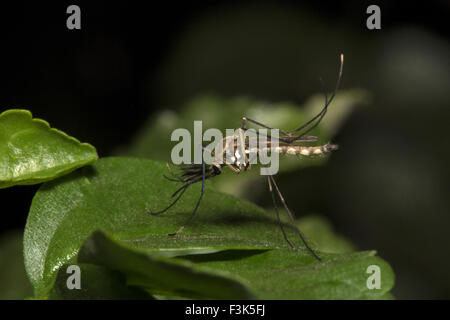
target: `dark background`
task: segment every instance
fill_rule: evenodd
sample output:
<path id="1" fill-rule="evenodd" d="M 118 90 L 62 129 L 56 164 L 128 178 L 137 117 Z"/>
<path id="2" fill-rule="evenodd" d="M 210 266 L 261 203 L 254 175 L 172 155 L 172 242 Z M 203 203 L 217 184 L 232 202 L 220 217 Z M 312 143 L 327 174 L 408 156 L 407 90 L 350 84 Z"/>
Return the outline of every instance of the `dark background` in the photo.
<path id="1" fill-rule="evenodd" d="M 335 78 L 338 54 L 344 51 L 346 62 L 343 88 L 365 88 L 375 97 L 369 107 L 355 111 L 334 140 L 347 147 L 332 157 L 325 168 L 312 168 L 302 172 L 300 185 L 295 177 L 280 177 L 290 188 L 285 198 L 295 198 L 297 191 L 305 194 L 302 204 L 306 211 L 321 212 L 330 219 L 338 232 L 348 237 L 361 249 L 374 249 L 393 266 L 398 280 L 393 294 L 399 298 L 450 298 L 449 213 L 449 117 L 450 51 L 447 27 L 450 10 L 447 1 L 408 2 L 314 1 L 227 1 L 152 3 L 145 6 L 141 2 L 127 3 L 96 2 L 28 3 L 2 4 L 0 11 L 0 111 L 13 108 L 27 108 L 37 117 L 47 120 L 52 126 L 96 147 L 101 157 L 111 155 L 118 146 L 128 145 L 136 132 L 152 114 L 165 108 L 176 110 L 196 94 L 213 91 L 225 97 L 247 94 L 272 101 L 292 101 L 301 105 L 307 97 L 321 90 L 316 80 L 319 74 Z M 0 234 L 11 229 L 23 229 L 31 200 L 38 186 L 17 186 L 0 190 L 1 214 Z M 366 28 L 366 9 L 369 4 L 379 4 L 383 29 L 371 31 Z M 66 9 L 71 3 L 81 6 L 82 30 L 66 29 Z"/>

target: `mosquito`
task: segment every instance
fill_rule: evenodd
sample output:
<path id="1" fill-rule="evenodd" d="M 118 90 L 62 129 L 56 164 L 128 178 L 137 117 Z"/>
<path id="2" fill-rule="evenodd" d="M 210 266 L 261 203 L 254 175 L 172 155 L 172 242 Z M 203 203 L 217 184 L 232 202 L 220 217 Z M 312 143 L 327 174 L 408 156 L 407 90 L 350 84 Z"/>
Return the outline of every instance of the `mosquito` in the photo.
<path id="1" fill-rule="evenodd" d="M 244 137 L 243 132 L 248 130 L 247 123 L 251 123 L 254 125 L 267 129 L 274 129 L 269 126 L 247 117 L 243 117 L 241 126 L 238 130 L 239 134 L 225 137 L 221 142 L 225 147 L 222 154 L 218 155 L 214 155 L 215 159 L 223 160 L 206 165 L 202 154 L 202 163 L 182 167 L 180 175 L 175 174 L 167 163 L 167 167 L 171 177 L 163 176 L 168 180 L 183 184 L 170 196 L 174 199 L 170 205 L 160 211 L 154 212 L 150 210 L 147 212 L 153 215 L 159 215 L 165 212 L 175 205 L 189 187 L 194 184 L 200 182 L 202 183 L 201 193 L 193 210 L 185 223 L 175 232 L 168 235 L 175 236 L 182 232 L 185 228 L 193 219 L 199 207 L 205 191 L 205 181 L 220 174 L 225 167 L 227 167 L 236 173 L 250 169 L 249 146 L 249 142 Z M 325 93 L 325 103 L 321 111 L 308 121 L 295 130 L 290 132 L 279 130 L 282 136 L 276 137 L 279 143 L 277 147 L 272 147 L 269 140 L 265 146 L 258 146 L 259 149 L 265 148 L 277 153 L 291 155 L 299 155 L 309 157 L 324 155 L 338 149 L 338 145 L 329 143 L 318 146 L 305 146 L 300 144 L 319 140 L 314 136 L 306 135 L 319 124 L 325 115 L 330 104 L 333 100 L 339 87 L 342 78 L 343 68 L 343 53 L 340 56 L 340 66 L 337 80 L 335 88 L 330 97 Z M 306 238 L 300 230 L 295 224 L 293 213 L 289 208 L 276 182 L 273 175 L 268 175 L 267 180 L 276 214 L 277 220 L 285 240 L 291 248 L 295 248 L 293 244 L 288 238 L 279 214 L 276 198 L 276 194 L 288 215 L 291 225 L 308 251 L 319 261 L 322 260 L 311 247 L 306 240 Z M 229 157 L 225 156 L 225 152 L 231 145 L 233 157 Z M 204 151 L 210 151 L 203 146 Z M 257 150 L 256 155 L 257 153 L 262 150 Z"/>

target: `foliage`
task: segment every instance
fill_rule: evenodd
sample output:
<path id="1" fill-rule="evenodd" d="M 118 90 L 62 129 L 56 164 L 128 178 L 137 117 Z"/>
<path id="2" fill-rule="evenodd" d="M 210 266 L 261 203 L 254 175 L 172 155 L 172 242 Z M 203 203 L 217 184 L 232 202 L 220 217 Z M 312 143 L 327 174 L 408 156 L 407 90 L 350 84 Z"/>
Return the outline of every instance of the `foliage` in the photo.
<path id="1" fill-rule="evenodd" d="M 182 224 L 192 209 L 199 194 L 199 186 L 193 186 L 175 208 L 164 215 L 152 216 L 147 213 L 148 208 L 155 210 L 166 206 L 175 187 L 172 182 L 165 180 L 162 175 L 166 169 L 163 163 L 135 158 L 102 158 L 93 165 L 43 185 L 33 200 L 24 235 L 25 262 L 28 274 L 34 286 L 37 299 L 50 297 L 59 271 L 65 273 L 63 266 L 69 263 L 85 263 L 97 265 L 125 275 L 129 285 L 142 288 L 153 295 L 173 296 L 195 298 L 229 298 L 308 299 L 385 298 L 393 284 L 393 274 L 388 264 L 375 255 L 373 251 L 349 252 L 346 243 L 334 250 L 320 250 L 327 245 L 318 243 L 318 251 L 324 262 L 318 263 L 302 246 L 291 229 L 289 236 L 299 247 L 295 250 L 289 249 L 278 229 L 277 221 L 262 209 L 246 201 L 209 189 L 196 217 L 183 233 L 174 238 L 166 236 Z M 383 285 L 381 290 L 370 290 L 366 288 L 367 267 L 373 264 L 380 266 L 383 276 Z M 329 229 L 327 236 L 321 235 L 321 239 L 335 239 Z M 315 224 L 325 232 L 327 228 L 317 220 Z"/>
<path id="2" fill-rule="evenodd" d="M 82 143 L 61 131 L 51 128 L 46 121 L 32 118 L 32 114 L 26 110 L 17 110 L 13 109 L 0 113 L 0 188 L 4 188 L 19 184 L 24 185 L 35 184 L 50 180 L 68 173 L 78 168 L 93 162 L 98 158 L 95 148 L 88 144 Z"/>
<path id="3" fill-rule="evenodd" d="M 323 260 L 319 263 L 305 248 L 292 227 L 283 221 L 289 238 L 295 243 L 296 249 L 290 249 L 283 237 L 273 211 L 267 211 L 245 200 L 230 195 L 228 177 L 214 185 L 207 180 L 207 190 L 196 216 L 182 233 L 174 237 L 167 236 L 186 221 L 200 194 L 200 184 L 191 186 L 177 204 L 163 215 L 151 216 L 148 210 L 158 210 L 170 204 L 177 184 L 162 178 L 167 169 L 163 162 L 141 158 L 125 157 L 98 158 L 95 148 L 52 128 L 44 120 L 34 119 L 27 110 L 9 110 L 0 115 L 0 188 L 21 184 L 43 183 L 33 198 L 23 237 L 23 249 L 25 269 L 34 291 L 33 299 L 161 299 L 184 298 L 219 299 L 381 299 L 392 298 L 389 292 L 394 285 L 394 275 L 390 266 L 373 251 L 355 251 L 355 246 L 341 236 L 335 234 L 328 222 L 320 216 L 310 215 L 296 222 L 307 236 L 307 240 Z M 168 112 L 160 114 L 144 128 L 135 143 L 118 153 L 166 160 L 172 145 L 166 143 L 170 132 L 177 127 L 191 128 L 193 120 L 203 119 L 204 130 L 212 126 L 221 129 L 238 127 L 233 123 L 244 115 L 289 131 L 319 111 L 319 97 L 312 98 L 303 110 L 290 103 L 270 104 L 244 98 L 225 100 L 212 96 L 205 96 L 193 101 L 178 115 Z M 23 284 L 18 292 L 10 291 L 4 298 L 31 297 L 30 284 L 24 277 L 21 255 L 21 232 L 3 237 L 0 243 L 0 271 L 8 276 L 1 282 Z M 331 116 L 328 125 L 322 124 L 311 133 L 320 136 L 319 142 L 327 142 L 338 129 L 345 117 L 342 113 Z M 352 91 L 337 97 L 336 102 L 347 106 L 347 111 L 365 99 L 365 91 Z M 67 268 L 74 263 L 81 268 L 81 290 L 68 290 L 67 285 Z M 383 279 L 381 288 L 372 290 L 367 287 L 367 268 L 372 265 L 379 265 Z M 323 163 L 323 158 L 315 162 L 307 160 L 285 162 L 281 170 L 296 170 L 305 166 Z M 262 178 L 254 174 L 249 177 L 255 182 Z M 234 191 L 239 189 L 234 181 Z"/>

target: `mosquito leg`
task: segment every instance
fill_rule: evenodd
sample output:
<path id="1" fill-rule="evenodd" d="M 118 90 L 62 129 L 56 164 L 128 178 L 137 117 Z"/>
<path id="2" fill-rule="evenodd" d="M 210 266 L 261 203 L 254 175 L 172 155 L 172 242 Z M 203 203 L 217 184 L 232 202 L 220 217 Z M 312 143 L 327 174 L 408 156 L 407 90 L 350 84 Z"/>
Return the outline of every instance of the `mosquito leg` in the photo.
<path id="1" fill-rule="evenodd" d="M 279 141 L 287 143 L 297 142 L 301 142 L 316 141 L 318 137 L 312 136 L 306 136 L 302 135 L 294 136 L 291 135 L 301 130 L 305 126 L 314 120 L 312 119 L 311 121 L 304 125 L 300 128 L 294 131 L 289 133 L 285 131 L 278 129 L 280 133 L 284 134 L 284 136 L 282 137 L 278 137 Z M 248 121 L 261 126 L 268 129 L 274 129 L 270 127 L 260 123 L 254 120 L 244 117 L 243 117 L 241 129 L 245 131 L 246 130 L 247 130 L 246 126 L 246 122 Z M 270 135 L 266 135 L 267 139 L 272 137 Z M 321 117 L 322 119 L 325 114 L 326 113 L 322 113 Z M 256 132 L 257 135 L 260 135 L 260 133 Z"/>
<path id="2" fill-rule="evenodd" d="M 317 255 L 314 251 L 308 244 L 304 236 L 297 226 L 295 225 L 295 221 L 293 215 L 287 205 L 275 181 L 273 177 L 274 176 L 269 176 L 272 182 L 283 205 L 289 216 L 292 225 L 301 239 L 305 246 L 315 258 L 319 261 L 321 261 L 321 258 L 317 256 Z"/>
<path id="3" fill-rule="evenodd" d="M 179 182 L 184 182 L 183 179 L 182 179 L 173 172 L 168 162 L 166 162 L 166 166 L 170 174 Z"/>
<path id="4" fill-rule="evenodd" d="M 246 128 L 247 122 L 247 118 L 245 117 L 242 118 L 242 122 L 241 129 L 243 129 L 245 131 L 247 130 L 247 126 Z"/>
<path id="5" fill-rule="evenodd" d="M 205 164 L 203 154 L 203 148 L 202 151 L 202 184 L 201 193 L 199 198 L 193 211 L 187 221 L 174 233 L 167 234 L 170 236 L 174 236 L 182 232 L 186 226 L 190 223 L 198 209 L 204 193 L 205 191 L 205 182 L 206 178 L 205 177 L 205 173 L 206 169 L 205 168 Z"/>
<path id="6" fill-rule="evenodd" d="M 233 171 L 234 173 L 239 174 L 241 170 L 237 167 L 233 165 L 226 162 L 225 165 Z"/>
<path id="7" fill-rule="evenodd" d="M 177 202 L 182 196 L 190 184 L 185 184 L 177 190 L 172 195 L 172 199 L 178 192 L 179 194 L 177 197 L 169 206 L 162 210 L 161 211 L 153 212 L 150 210 L 148 210 L 148 213 L 152 215 L 159 215 L 165 212 L 177 203 Z"/>
<path id="8" fill-rule="evenodd" d="M 247 130 L 246 125 L 247 121 L 251 122 L 264 128 L 273 130 L 275 129 L 268 126 L 251 119 L 247 118 L 248 117 L 243 117 L 242 120 L 242 124 L 241 129 L 245 131 Z M 285 138 L 283 137 L 276 137 L 282 142 L 289 143 L 289 140 L 285 140 Z M 290 134 L 285 131 L 278 129 L 277 129 L 279 132 L 285 135 L 290 136 L 288 135 Z M 258 132 L 255 133 L 259 136 L 261 135 L 266 137 L 267 138 L 271 138 L 271 136 L 269 135 L 265 135 L 261 134 Z"/>
<path id="9" fill-rule="evenodd" d="M 165 175 L 163 175 L 164 178 L 170 181 L 175 182 L 182 182 L 182 180 L 171 178 L 170 178 Z"/>
<path id="10" fill-rule="evenodd" d="M 248 162 L 248 156 L 246 152 L 245 145 L 244 131 L 241 127 L 239 130 L 238 128 L 240 143 L 240 152 L 242 157 L 243 157 L 244 164 L 247 168 Z"/>
<path id="11" fill-rule="evenodd" d="M 305 132 L 303 134 L 299 135 L 299 137 L 309 132 L 317 126 L 320 122 L 326 113 L 328 108 L 328 107 L 333 100 L 340 85 L 341 79 L 342 79 L 343 69 L 344 58 L 343 54 L 341 54 L 340 59 L 340 65 L 338 77 L 335 88 L 329 100 L 326 95 L 326 99 L 325 105 L 323 108 L 319 113 L 307 122 L 297 129 L 289 133 L 289 135 L 295 134 L 305 128 L 307 128 Z M 312 127 L 308 128 L 307 127 L 314 122 L 315 120 L 315 122 Z"/>
<path id="12" fill-rule="evenodd" d="M 276 202 L 274 193 L 272 187 L 270 176 L 268 176 L 268 181 L 269 189 L 271 193 L 272 198 L 274 207 L 275 209 L 278 222 L 284 237 L 284 238 L 291 248 L 294 248 L 294 246 L 288 238 L 285 231 L 282 223 L 280 219 L 278 208 Z"/>
<path id="13" fill-rule="evenodd" d="M 273 130 L 275 128 L 270 127 L 255 120 L 245 117 L 243 117 L 242 122 L 243 122 L 243 126 L 242 129 L 246 130 L 246 123 L 247 121 L 259 126 L 260 126 L 264 128 Z M 289 133 L 282 130 L 278 129 L 282 134 L 288 135 Z"/>
<path id="14" fill-rule="evenodd" d="M 310 131 L 315 128 L 325 115 L 327 111 L 330 102 L 332 102 L 328 100 L 327 89 L 327 87 L 325 83 L 322 78 L 318 77 L 321 83 L 324 88 L 325 104 L 322 110 L 314 117 L 297 129 L 291 132 L 290 135 L 294 134 L 298 132 L 309 125 L 315 120 L 318 118 L 315 125 L 311 128 L 307 130 Z M 300 137 L 303 135 L 300 135 L 296 137 Z"/>

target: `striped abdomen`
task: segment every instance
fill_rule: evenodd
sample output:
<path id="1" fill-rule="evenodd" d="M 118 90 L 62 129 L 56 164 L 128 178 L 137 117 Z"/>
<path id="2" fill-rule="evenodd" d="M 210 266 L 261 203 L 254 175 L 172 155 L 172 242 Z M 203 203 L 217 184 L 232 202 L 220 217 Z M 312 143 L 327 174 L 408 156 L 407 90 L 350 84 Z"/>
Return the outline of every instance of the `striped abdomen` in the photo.
<path id="1" fill-rule="evenodd" d="M 285 145 L 279 146 L 271 150 L 271 151 L 276 152 L 278 152 L 282 154 L 297 155 L 308 156 L 323 155 L 324 154 L 338 149 L 338 145 L 332 144 L 324 144 L 326 145 L 318 146 L 301 146 Z"/>

